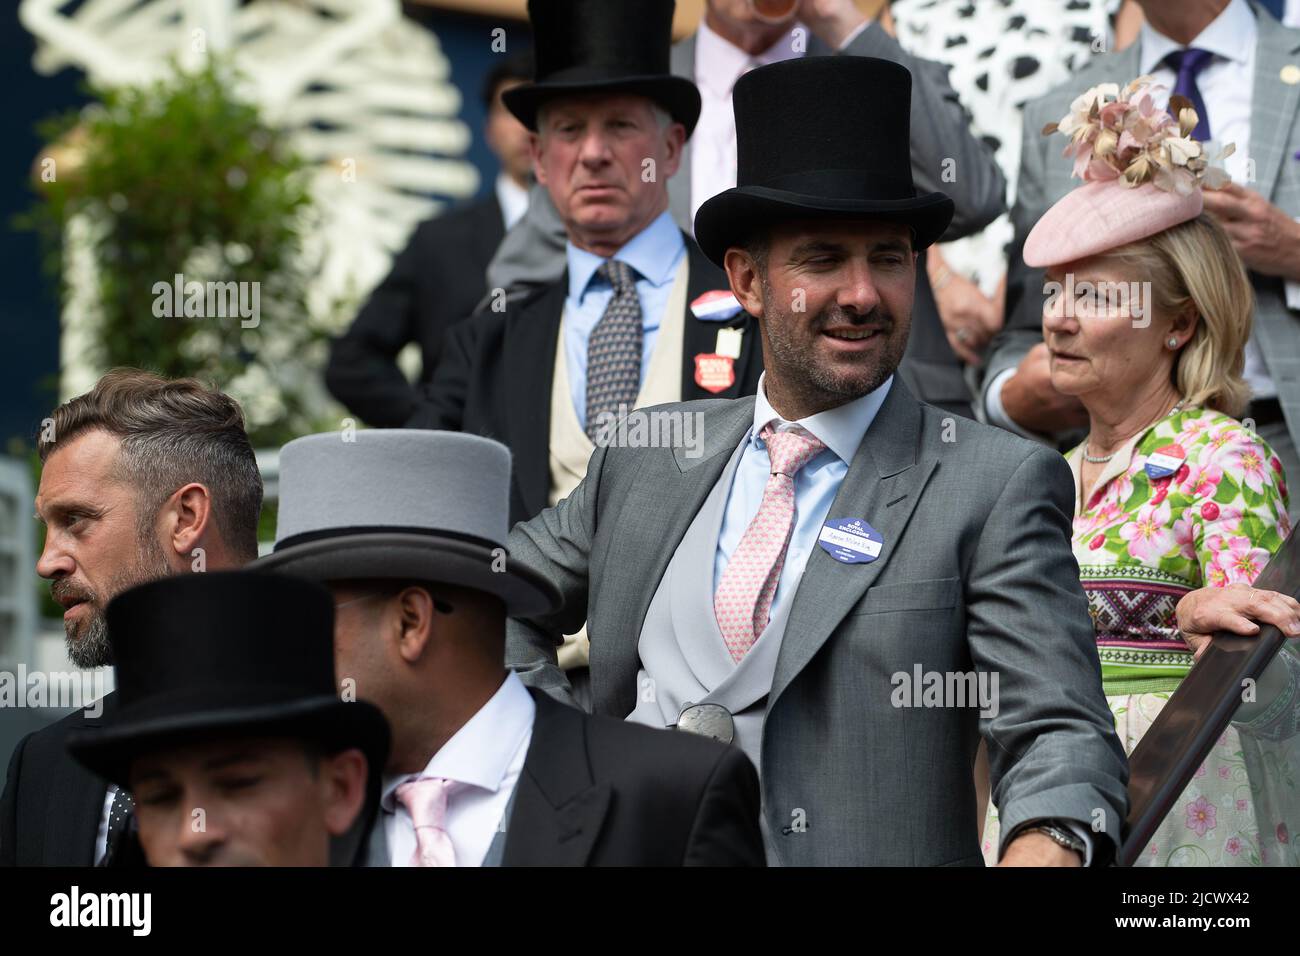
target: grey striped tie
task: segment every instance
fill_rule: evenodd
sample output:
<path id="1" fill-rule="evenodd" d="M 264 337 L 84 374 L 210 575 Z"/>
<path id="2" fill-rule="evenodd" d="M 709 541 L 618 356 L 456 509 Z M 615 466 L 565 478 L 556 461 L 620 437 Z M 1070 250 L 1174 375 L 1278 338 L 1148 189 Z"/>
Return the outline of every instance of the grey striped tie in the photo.
<path id="1" fill-rule="evenodd" d="M 635 287 L 635 272 L 625 263 L 611 258 L 596 271 L 611 283 L 614 293 L 601 318 L 591 333 L 588 344 L 586 384 L 586 434 L 595 443 L 602 424 L 601 415 L 618 415 L 620 405 L 630 409 L 635 403 L 639 391 L 643 345 L 642 311 Z"/>

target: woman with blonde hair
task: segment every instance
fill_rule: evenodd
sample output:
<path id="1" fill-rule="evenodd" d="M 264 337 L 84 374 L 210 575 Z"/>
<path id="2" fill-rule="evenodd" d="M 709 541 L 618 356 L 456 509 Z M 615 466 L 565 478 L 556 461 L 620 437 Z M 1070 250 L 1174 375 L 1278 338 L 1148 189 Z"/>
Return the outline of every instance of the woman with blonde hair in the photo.
<path id="1" fill-rule="evenodd" d="M 1044 131 L 1068 135 L 1076 173 L 1086 181 L 1050 209 L 1026 238 L 1024 262 L 1047 270 L 1043 324 L 1054 388 L 1081 399 L 1091 420 L 1087 438 L 1067 455 L 1077 492 L 1072 541 L 1095 627 L 1102 680 L 1126 753 L 1133 748 L 1193 665 L 1194 653 L 1179 628 L 1179 601 L 1196 594 L 1222 604 L 1251 599 L 1265 610 L 1258 618 L 1292 625 L 1300 605 L 1274 592 L 1251 592 L 1250 585 L 1289 534 L 1286 481 L 1280 461 L 1248 425 L 1236 420 L 1250 398 L 1242 373 L 1254 299 L 1244 267 L 1222 227 L 1202 209 L 1202 190 L 1228 181 L 1189 135 L 1198 120 L 1188 101 L 1173 97 L 1175 117 L 1154 107 L 1148 77 L 1120 89 L 1110 83 L 1079 96 L 1066 118 Z M 1258 726 L 1230 725 L 1142 855 L 1149 865 L 1242 865 L 1294 861 L 1288 835 L 1298 821 L 1264 819 L 1284 804 L 1261 792 L 1266 774 L 1249 772 L 1252 734 L 1270 735 L 1267 712 Z M 994 811 L 982 835 L 987 856 L 999 845 Z"/>

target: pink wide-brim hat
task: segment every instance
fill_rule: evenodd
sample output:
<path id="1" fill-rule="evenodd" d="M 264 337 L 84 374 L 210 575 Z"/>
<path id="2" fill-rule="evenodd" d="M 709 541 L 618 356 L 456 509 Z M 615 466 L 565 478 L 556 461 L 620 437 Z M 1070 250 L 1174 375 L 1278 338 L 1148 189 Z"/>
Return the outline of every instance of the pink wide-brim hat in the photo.
<path id="1" fill-rule="evenodd" d="M 1149 182 L 1136 187 L 1126 187 L 1117 179 L 1086 183 L 1074 189 L 1051 207 L 1038 221 L 1027 237 L 1022 254 L 1023 261 L 1031 267 L 1042 268 L 1078 261 L 1154 235 L 1199 216 L 1203 208 L 1203 195 L 1198 187 L 1186 195 L 1160 189 Z"/>

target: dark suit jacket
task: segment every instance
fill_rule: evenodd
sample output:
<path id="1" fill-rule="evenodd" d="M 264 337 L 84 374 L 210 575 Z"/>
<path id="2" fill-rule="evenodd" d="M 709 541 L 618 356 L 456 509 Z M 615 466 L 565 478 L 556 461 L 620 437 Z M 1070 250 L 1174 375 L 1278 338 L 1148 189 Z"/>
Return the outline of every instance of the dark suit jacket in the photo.
<path id="1" fill-rule="evenodd" d="M 112 713 L 116 705 L 116 693 L 104 696 L 101 717 L 89 717 L 84 709 L 20 740 L 10 759 L 4 791 L 0 801 L 0 866 L 94 866 L 94 849 L 108 784 L 70 757 L 64 748 L 68 734 L 101 725 L 102 717 Z"/>
<path id="2" fill-rule="evenodd" d="M 691 865 L 764 866 L 764 853 L 759 826 L 759 789 L 756 771 L 742 751 L 695 735 L 648 728 L 611 718 L 590 716 L 533 689 L 537 709 L 532 739 L 517 786 L 501 864 L 507 866 L 676 866 Z"/>
<path id="3" fill-rule="evenodd" d="M 553 372 L 567 290 L 567 270 L 558 282 L 541 286 L 499 312 L 483 311 L 449 330 L 440 363 L 415 415 L 407 423 L 408 427 L 452 430 L 481 434 L 505 443 L 513 454 L 510 523 L 530 518 L 546 508 L 550 485 L 549 444 Z M 701 321 L 690 312 L 688 304 L 705 291 L 730 288 L 724 274 L 705 257 L 692 240 L 686 237 L 689 270 L 681 388 L 682 400 L 705 398 L 734 398 L 754 394 L 763 367 L 758 322 L 743 311 L 728 321 Z M 695 355 L 714 352 L 719 328 L 744 328 L 741 356 L 735 361 L 735 383 L 725 391 L 713 394 L 695 383 Z"/>
<path id="4" fill-rule="evenodd" d="M 419 223 L 405 249 L 397 257 L 388 276 L 377 286 L 347 332 L 333 343 L 324 378 L 332 395 L 369 425 L 377 427 L 400 427 L 415 410 L 419 390 L 408 382 L 394 360 L 408 342 L 418 342 L 422 352 L 422 381 L 428 381 L 437 363 L 447 327 L 470 315 L 487 290 L 485 270 L 505 232 L 501 208 L 494 195 Z"/>

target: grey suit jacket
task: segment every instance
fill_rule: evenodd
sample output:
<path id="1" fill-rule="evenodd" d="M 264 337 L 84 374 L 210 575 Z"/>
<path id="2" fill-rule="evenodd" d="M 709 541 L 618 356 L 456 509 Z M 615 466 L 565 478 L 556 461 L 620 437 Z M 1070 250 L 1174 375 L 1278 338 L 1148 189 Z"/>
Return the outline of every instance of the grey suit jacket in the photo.
<path id="1" fill-rule="evenodd" d="M 884 551 L 870 564 L 842 564 L 815 548 L 792 603 L 768 701 L 762 744 L 763 813 L 781 863 L 899 865 L 980 864 L 972 767 L 981 735 L 988 745 L 994 797 L 1006 835 L 1024 821 L 1055 816 L 1095 827 L 1097 857 L 1103 861 L 1117 843 L 1127 806 L 1127 765 L 1102 690 L 1094 636 L 1070 543 L 1073 484 L 1062 456 L 1032 442 L 920 404 L 897 379 L 853 460 L 831 508 L 832 516 L 865 517 L 884 537 Z M 569 690 L 553 649 L 561 636 L 588 622 L 593 710 L 625 718 L 636 706 L 639 638 L 646 612 L 674 551 L 751 423 L 754 399 L 690 402 L 673 408 L 703 414 L 704 454 L 691 459 L 681 448 L 599 448 L 591 459 L 586 478 L 569 498 L 511 531 L 510 557 L 533 566 L 553 582 L 565 598 L 561 611 L 508 626 L 507 659 L 526 682 L 564 698 Z M 997 715 L 957 706 L 893 706 L 898 677 L 919 668 L 923 674 L 984 673 L 998 676 Z"/>
<path id="2" fill-rule="evenodd" d="M 1004 211 L 1006 184 L 989 148 L 970 133 L 970 119 L 948 81 L 946 66 L 910 55 L 876 23 L 870 24 L 844 49 L 844 54 L 885 58 L 906 66 L 913 75 L 911 110 L 911 150 L 914 182 L 919 192 L 942 191 L 953 199 L 956 213 L 944 239 L 954 239 L 979 231 Z M 508 290 L 556 281 L 564 271 L 564 227 L 544 187 L 533 186 L 528 213 L 507 234 L 488 269 L 488 287 Z M 688 142 L 678 173 L 668 183 L 670 209 L 680 228 L 693 235 L 690 198 L 691 152 Z M 694 81 L 695 38 L 693 34 L 672 46 L 669 65 L 673 73 Z M 809 39 L 808 55 L 826 55 L 834 52 L 815 38 Z M 950 183 L 944 181 L 945 170 L 952 170 Z"/>
<path id="3" fill-rule="evenodd" d="M 1126 83 L 1140 74 L 1139 42 L 1123 50 L 1089 60 L 1068 84 L 1025 106 L 1022 155 L 1016 198 L 1012 213 L 1015 235 L 1008 272 L 1006 324 L 989 348 L 981 385 L 981 404 L 985 401 L 989 384 L 1005 369 L 1016 367 L 1033 346 L 1042 341 L 1043 270 L 1027 267 L 1019 255 L 1027 235 L 1048 208 L 1081 183 L 1071 177 L 1072 162 L 1060 155 L 1063 141 L 1059 136 L 1041 136 L 1042 127 L 1065 116 L 1075 96 L 1102 82 Z M 1293 218 L 1300 217 L 1300 162 L 1294 157 L 1300 146 L 1300 84 L 1286 84 L 1279 78 L 1283 67 L 1300 58 L 1300 30 L 1283 28 L 1267 12 L 1252 4 L 1259 21 L 1248 155 L 1255 163 L 1255 181 L 1248 184 Z M 1300 447 L 1300 314 L 1286 307 L 1283 280 L 1251 273 L 1256 297 L 1255 328 L 1269 372 L 1275 383 L 1293 441 Z"/>

